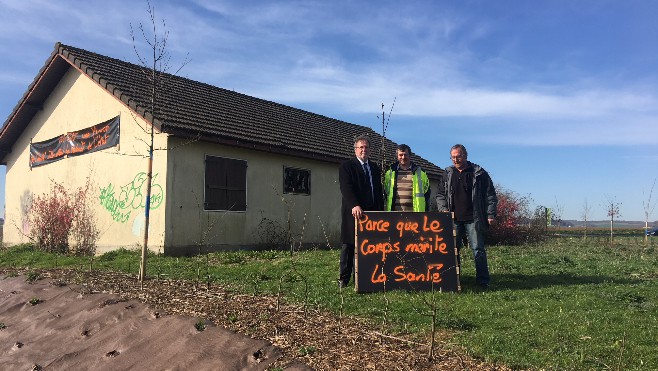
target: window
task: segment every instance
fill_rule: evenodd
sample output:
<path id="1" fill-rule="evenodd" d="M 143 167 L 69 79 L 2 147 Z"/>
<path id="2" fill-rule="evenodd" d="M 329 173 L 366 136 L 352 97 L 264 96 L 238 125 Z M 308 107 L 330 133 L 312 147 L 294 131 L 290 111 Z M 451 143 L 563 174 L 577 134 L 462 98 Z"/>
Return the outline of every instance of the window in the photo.
<path id="1" fill-rule="evenodd" d="M 288 167 L 284 167 L 284 193 L 288 193 L 310 195 L 310 171 L 305 169 L 301 169 Z"/>
<path id="2" fill-rule="evenodd" d="M 204 206 L 205 210 L 246 211 L 246 176 L 247 162 L 243 160 L 230 159 L 212 156 L 206 156 L 205 161 L 205 193 Z"/>

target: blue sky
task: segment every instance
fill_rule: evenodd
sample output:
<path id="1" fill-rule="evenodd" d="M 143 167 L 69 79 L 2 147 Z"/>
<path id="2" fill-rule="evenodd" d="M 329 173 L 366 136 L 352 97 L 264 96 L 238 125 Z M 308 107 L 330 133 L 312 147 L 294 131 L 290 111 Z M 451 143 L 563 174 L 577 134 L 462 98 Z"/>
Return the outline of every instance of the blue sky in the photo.
<path id="1" fill-rule="evenodd" d="M 381 130 L 381 104 L 387 114 L 395 102 L 386 136 L 396 142 L 409 144 L 415 152 L 442 167 L 449 166 L 449 147 L 460 142 L 468 148 L 470 160 L 487 168 L 496 184 L 523 195 L 531 195 L 535 205 L 563 208 L 563 219 L 581 219 L 586 200 L 590 207 L 589 220 L 606 219 L 606 200 L 620 202 L 622 220 L 645 220 L 644 207 L 658 170 L 658 2 L 650 0 L 422 1 L 286 1 L 152 0 L 157 21 L 164 19 L 169 36 L 170 65 L 175 69 L 189 58 L 179 75 L 228 89 Z M 137 64 L 129 27 L 143 24 L 150 27 L 146 1 L 1 0 L 0 5 L 0 47 L 3 53 L 0 71 L 0 117 L 5 121 L 53 50 L 57 41 Z M 4 166 L 0 175 L 0 189 L 4 200 Z M 658 220 L 658 210 L 654 210 L 649 220 Z M 658 185 L 652 195 L 658 200 Z"/>

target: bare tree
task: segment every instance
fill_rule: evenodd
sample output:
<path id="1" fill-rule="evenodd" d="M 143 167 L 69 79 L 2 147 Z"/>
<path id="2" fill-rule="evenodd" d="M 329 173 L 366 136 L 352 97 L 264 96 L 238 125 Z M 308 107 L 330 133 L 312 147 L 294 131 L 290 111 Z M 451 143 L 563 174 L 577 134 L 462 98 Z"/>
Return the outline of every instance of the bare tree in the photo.
<path id="1" fill-rule="evenodd" d="M 587 199 L 585 199 L 582 210 L 582 212 L 581 216 L 583 220 L 584 224 L 584 239 L 587 239 L 588 223 L 591 210 L 591 206 L 588 202 Z"/>
<path id="2" fill-rule="evenodd" d="M 648 221 L 656 206 L 657 201 L 655 199 L 652 205 L 652 194 L 656 183 L 656 179 L 655 177 L 647 199 L 645 203 L 643 200 L 643 204 L 645 215 L 645 243 L 648 243 Z"/>
<path id="3" fill-rule="evenodd" d="M 615 198 L 607 197 L 605 203 L 607 215 L 610 219 L 610 244 L 614 243 L 613 242 L 613 236 L 614 222 L 615 218 L 619 218 L 621 215 L 620 207 L 621 209 L 621 202 L 617 202 Z"/>
<path id="4" fill-rule="evenodd" d="M 385 146 L 386 140 L 386 134 L 391 115 L 395 104 L 396 98 L 394 98 L 387 118 L 384 109 L 385 105 L 382 102 L 382 129 L 381 136 L 380 159 L 381 178 L 380 180 L 383 185 L 384 183 L 384 178 L 386 170 L 385 165 L 386 167 L 386 150 Z"/>
<path id="5" fill-rule="evenodd" d="M 142 68 L 142 72 L 150 83 L 150 110 L 152 121 L 150 128 L 146 128 L 150 136 L 150 142 L 148 146 L 147 186 L 145 198 L 145 216 L 144 239 L 141 255 L 141 259 L 139 275 L 139 280 L 143 281 L 146 274 L 146 265 L 148 246 L 151 189 L 152 177 L 155 126 L 155 120 L 157 116 L 156 110 L 159 106 L 159 99 L 163 92 L 166 79 L 165 74 L 169 69 L 169 63 L 170 57 L 166 49 L 169 33 L 166 29 L 166 25 L 163 18 L 162 21 L 163 35 L 159 34 L 158 26 L 155 15 L 155 10 L 148 0 L 147 1 L 147 11 L 149 15 L 152 28 L 150 34 L 146 30 L 141 22 L 138 27 L 144 40 L 148 44 L 149 57 L 143 57 L 139 52 L 135 38 L 135 33 L 131 23 L 131 37 L 133 41 L 133 47 Z M 187 58 L 176 73 L 187 63 Z"/>

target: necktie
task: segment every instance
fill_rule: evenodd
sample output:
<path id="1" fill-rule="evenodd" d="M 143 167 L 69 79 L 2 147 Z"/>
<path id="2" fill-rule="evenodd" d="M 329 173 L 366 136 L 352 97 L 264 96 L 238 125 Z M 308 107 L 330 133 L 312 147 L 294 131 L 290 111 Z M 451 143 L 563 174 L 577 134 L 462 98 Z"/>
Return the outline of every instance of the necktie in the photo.
<path id="1" fill-rule="evenodd" d="M 364 171 L 366 179 L 368 183 L 370 193 L 369 191 L 370 200 L 373 201 L 374 201 L 373 192 L 374 194 L 373 189 L 372 180 L 368 167 L 367 163 L 364 163 L 363 166 Z"/>

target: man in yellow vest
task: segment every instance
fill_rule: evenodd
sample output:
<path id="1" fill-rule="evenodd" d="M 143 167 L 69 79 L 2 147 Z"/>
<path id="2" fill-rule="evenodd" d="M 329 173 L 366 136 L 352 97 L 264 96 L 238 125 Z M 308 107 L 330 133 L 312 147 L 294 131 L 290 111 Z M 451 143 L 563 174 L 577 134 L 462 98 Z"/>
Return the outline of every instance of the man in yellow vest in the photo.
<path id="1" fill-rule="evenodd" d="M 390 169 L 386 171 L 384 181 L 385 207 L 385 211 L 405 211 L 424 212 L 429 211 L 430 199 L 430 186 L 427 174 L 421 168 L 411 161 L 411 150 L 409 146 L 405 144 L 400 144 L 396 150 L 397 162 L 391 165 Z"/>

